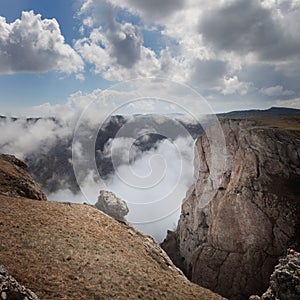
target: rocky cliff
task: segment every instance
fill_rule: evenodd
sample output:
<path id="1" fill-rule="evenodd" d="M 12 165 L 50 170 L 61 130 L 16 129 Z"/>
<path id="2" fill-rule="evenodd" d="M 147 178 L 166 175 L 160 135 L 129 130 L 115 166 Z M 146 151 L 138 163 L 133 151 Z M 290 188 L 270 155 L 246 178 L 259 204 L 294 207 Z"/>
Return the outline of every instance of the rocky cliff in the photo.
<path id="1" fill-rule="evenodd" d="M 24 173 L 22 186 L 18 185 L 23 176 L 13 177 L 23 173 L 25 166 L 19 161 L 12 157 L 6 157 L 1 162 L 0 182 L 5 182 L 5 190 L 0 195 L 0 264 L 20 283 L 36 293 L 40 299 L 89 299 L 93 300 L 102 299 L 170 299 L 219 300 L 224 299 L 216 294 L 190 282 L 173 264 L 166 254 L 153 239 L 139 232 L 129 225 L 121 223 L 106 215 L 90 205 L 86 205 L 45 201 L 36 201 L 24 197 L 23 186 L 31 186 L 32 182 L 28 175 Z M 25 289 L 10 278 L 0 269 L 0 299 L 22 299 Z M 5 282 L 12 283 L 11 288 L 2 283 L 2 274 Z M 17 293 L 10 297 L 13 290 Z M 28 193 L 29 198 L 33 193 Z"/>
<path id="2" fill-rule="evenodd" d="M 183 202 L 181 215 L 176 232 L 169 235 L 162 245 L 177 265 L 182 266 L 186 274 L 195 282 L 232 299 L 246 299 L 252 294 L 261 294 L 268 286 L 269 278 L 280 256 L 284 253 L 290 244 L 297 246 L 300 240 L 300 130 L 289 130 L 270 125 L 266 126 L 253 120 L 222 120 L 221 124 L 226 142 L 226 149 L 216 148 L 220 153 L 211 153 L 209 141 L 205 134 L 198 138 L 195 147 L 195 182 Z M 215 169 L 212 158 L 225 156 L 226 161 L 225 168 Z M 216 125 L 212 125 L 209 129 L 212 134 Z M 203 206 L 202 198 L 206 199 Z"/>
<path id="3" fill-rule="evenodd" d="M 38 200 L 46 200 L 46 196 L 40 188 L 38 184 L 34 181 L 28 172 L 28 168 L 26 164 L 12 155 L 0 154 L 0 194 L 3 195 L 15 197 L 23 197 Z"/>

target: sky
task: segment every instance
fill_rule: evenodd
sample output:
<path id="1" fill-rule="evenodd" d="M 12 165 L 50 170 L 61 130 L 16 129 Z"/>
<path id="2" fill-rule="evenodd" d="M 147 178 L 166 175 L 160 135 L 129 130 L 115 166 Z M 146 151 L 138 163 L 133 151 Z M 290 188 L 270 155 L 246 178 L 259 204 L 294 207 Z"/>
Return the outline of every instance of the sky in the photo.
<path id="1" fill-rule="evenodd" d="M 95 155 L 95 139 L 99 129 L 110 115 L 153 114 L 160 113 L 172 118 L 179 113 L 189 114 L 189 121 L 202 122 L 203 113 L 210 113 L 210 117 L 215 118 L 214 113 L 250 109 L 265 109 L 275 106 L 300 108 L 300 0 L 73 0 L 8 0 L 0 2 L 0 115 L 15 116 L 52 116 L 57 119 L 41 119 L 29 126 L 24 119 L 0 121 L 0 141 L 1 151 L 25 158 L 32 154 L 38 155 L 73 135 L 72 154 L 72 164 L 83 195 L 91 204 L 96 201 L 100 185 L 94 178 L 96 171 L 88 165 L 93 162 L 93 157 L 86 158 L 86 154 Z M 161 142 L 148 152 L 138 155 L 133 162 L 127 162 L 114 169 L 109 188 L 131 204 L 130 221 L 140 224 L 139 228 L 161 240 L 165 235 L 166 229 L 173 229 L 179 217 L 181 202 L 192 183 L 193 159 L 193 141 L 184 138 L 173 143 L 173 147 L 166 142 Z M 134 141 L 152 129 L 150 122 L 132 139 L 115 139 L 122 158 L 124 149 L 134 150 Z M 70 190 L 61 189 L 49 198 L 56 200 L 76 200 Z M 210 136 L 211 152 L 214 140 L 220 149 L 225 148 L 221 128 Z M 162 174 L 162 181 L 151 183 L 152 177 L 161 178 L 156 174 Z M 154 133 L 169 137 L 170 132 L 164 131 Z M 83 181 L 78 180 L 79 176 L 83 170 Z M 219 156 L 214 160 L 221 166 L 220 160 Z M 150 203 L 139 203 L 146 198 Z M 84 201 L 80 194 L 77 201 Z"/>
<path id="2" fill-rule="evenodd" d="M 89 98 L 98 91 L 102 91 L 124 81 L 147 78 L 163 78 L 192 88 L 203 96 L 215 112 L 281 106 L 300 108 L 300 0 L 227 0 L 163 0 L 76 0 L 72 1 L 52 0 L 10 0 L 0 2 L 0 114 L 12 115 L 27 114 L 43 115 L 47 111 L 56 114 L 56 108 L 65 105 L 77 95 Z M 194 104 L 196 110 L 198 102 L 196 98 Z"/>

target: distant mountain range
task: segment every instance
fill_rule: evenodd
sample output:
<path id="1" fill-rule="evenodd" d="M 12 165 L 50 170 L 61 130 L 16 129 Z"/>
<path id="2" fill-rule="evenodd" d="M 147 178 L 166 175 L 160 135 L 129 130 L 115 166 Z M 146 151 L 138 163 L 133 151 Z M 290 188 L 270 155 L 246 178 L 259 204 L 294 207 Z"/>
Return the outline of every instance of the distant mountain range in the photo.
<path id="1" fill-rule="evenodd" d="M 238 118 L 257 117 L 271 117 L 275 118 L 283 116 L 298 115 L 300 114 L 300 109 L 291 108 L 283 107 L 273 107 L 266 109 L 259 109 L 243 110 L 233 111 L 225 113 L 218 113 L 215 115 L 219 118 L 230 118 L 234 119 Z M 25 118 L 28 122 L 35 122 L 41 119 L 45 119 L 41 117 L 29 117 Z M 0 115 L 0 120 L 9 119 L 13 120 L 11 121 L 16 121 L 20 119 L 19 117 L 9 117 Z M 145 115 L 138 114 L 134 116 L 141 117 L 153 118 L 157 115 L 153 114 Z M 118 121 L 125 120 L 125 117 L 116 115 L 114 120 L 119 119 Z M 173 117 L 180 120 L 180 116 L 185 116 L 182 114 L 172 114 Z M 55 121 L 57 119 L 54 117 L 48 117 L 47 119 Z"/>
<path id="2" fill-rule="evenodd" d="M 300 115 L 300 109 L 287 108 L 283 107 L 271 107 L 271 108 L 263 110 L 254 109 L 252 110 L 248 110 L 234 111 L 226 113 L 220 113 L 216 115 L 220 118 L 228 118 L 235 119 L 239 118 L 260 117 L 269 117 L 276 118 L 284 116 Z"/>
<path id="3" fill-rule="evenodd" d="M 113 116 L 108 119 L 98 132 L 95 148 L 96 163 L 100 174 L 103 178 L 114 172 L 114 167 L 111 158 L 105 151 L 105 147 L 111 139 L 115 138 L 120 133 L 120 129 L 126 124 L 125 130 L 122 130 L 121 136 L 125 138 L 134 138 L 138 136 L 133 145 L 142 152 L 149 150 L 157 146 L 158 142 L 167 138 L 172 141 L 183 135 L 190 135 L 194 140 L 204 132 L 202 126 L 208 125 L 204 122 L 211 122 L 209 118 L 201 124 L 190 121 L 182 115 L 167 116 L 153 115 L 137 115 L 132 117 L 118 116 Z M 75 192 L 79 190 L 74 173 L 71 161 L 72 157 L 72 145 L 73 137 L 70 133 L 70 136 L 62 138 L 57 138 L 55 143 L 48 148 L 41 151 L 35 151 L 25 157 L 25 160 L 33 177 L 43 188 L 48 193 L 54 192 L 60 189 L 69 189 Z M 274 107 L 264 110 L 233 111 L 233 112 L 217 114 L 217 117 L 221 119 L 227 118 L 238 119 L 236 118 L 267 117 L 277 118 L 283 116 L 289 116 L 300 115 L 300 109 Z M 29 127 L 41 120 L 49 120 L 54 122 L 57 126 L 61 126 L 60 121 L 54 118 L 24 118 L 24 126 Z M 4 131 L 6 122 L 16 122 L 21 118 L 0 116 L 0 126 Z M 0 154 L 4 146 L 0 139 Z"/>

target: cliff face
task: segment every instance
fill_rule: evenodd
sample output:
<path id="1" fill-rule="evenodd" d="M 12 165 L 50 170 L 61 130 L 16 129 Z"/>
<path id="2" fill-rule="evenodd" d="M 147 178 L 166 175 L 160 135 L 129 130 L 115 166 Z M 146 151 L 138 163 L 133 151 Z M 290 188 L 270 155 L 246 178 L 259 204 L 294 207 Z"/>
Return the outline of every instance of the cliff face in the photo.
<path id="1" fill-rule="evenodd" d="M 196 180 L 183 202 L 181 215 L 175 235 L 176 244 L 173 236 L 167 237 L 162 246 L 170 255 L 178 266 L 183 263 L 185 272 L 191 277 L 192 281 L 209 288 L 230 299 L 246 299 L 252 294 L 261 294 L 267 287 L 270 276 L 280 256 L 285 252 L 289 244 L 299 243 L 300 239 L 299 219 L 300 215 L 300 131 L 293 131 L 272 128 L 260 125 L 254 121 L 240 120 L 225 120 L 221 121 L 226 143 L 226 151 L 220 150 L 219 157 L 225 155 L 226 166 L 217 170 L 213 170 L 211 157 L 218 157 L 218 152 L 215 156 L 210 153 L 209 143 L 206 134 L 197 139 L 195 150 L 195 176 Z M 175 250 L 170 251 L 170 242 L 178 245 L 177 255 Z M 182 259 L 178 261 L 178 251 Z M 203 206 L 201 199 L 206 199 Z"/>

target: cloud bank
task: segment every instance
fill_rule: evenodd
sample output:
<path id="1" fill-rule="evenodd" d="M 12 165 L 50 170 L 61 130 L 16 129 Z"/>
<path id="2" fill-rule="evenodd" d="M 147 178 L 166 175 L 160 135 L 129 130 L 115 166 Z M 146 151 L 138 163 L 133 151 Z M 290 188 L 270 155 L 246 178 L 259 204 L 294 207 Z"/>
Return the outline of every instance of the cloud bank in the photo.
<path id="1" fill-rule="evenodd" d="M 181 123 L 167 115 L 140 115 L 133 112 L 145 112 L 143 97 L 138 103 L 134 99 L 150 92 L 153 96 L 149 111 L 152 112 L 158 104 L 160 112 L 165 104 L 167 108 L 177 107 L 175 99 L 169 103 L 161 100 L 156 103 L 154 95 L 160 94 L 160 88 L 172 99 L 167 87 L 172 89 L 174 94 L 180 99 L 183 88 L 162 82 L 150 81 L 143 90 L 141 82 L 136 82 L 132 85 L 142 89 L 131 90 L 131 85 L 104 93 L 98 89 L 86 95 L 80 92 L 72 94 L 65 105 L 56 105 L 46 104 L 35 108 L 37 114 L 42 114 L 48 118 L 28 119 L 23 118 L 17 119 L 0 118 L 0 130 L 4 133 L 0 137 L 0 146 L 1 152 L 10 153 L 27 160 L 29 164 L 33 161 L 38 169 L 36 175 L 45 180 L 47 187 L 51 183 L 55 192 L 48 193 L 49 200 L 96 203 L 100 189 L 109 189 L 128 202 L 130 212 L 128 220 L 140 229 L 154 236 L 160 242 L 165 236 L 167 229 L 173 229 L 177 222 L 180 212 L 181 201 L 192 182 L 193 174 L 193 140 Z M 112 158 L 113 166 L 113 172 L 107 177 L 99 179 L 89 155 L 95 156 L 95 144 L 93 144 L 93 132 L 98 132 L 102 123 L 104 132 L 110 129 L 103 123 L 112 112 L 117 113 L 128 112 L 132 117 L 127 116 L 127 125 L 120 128 L 115 136 L 108 140 L 100 153 L 102 157 Z M 83 193 L 75 194 L 69 181 L 75 178 L 68 173 L 74 164 L 74 155 L 83 164 L 76 178 Z M 74 129 L 82 124 L 80 135 L 81 139 L 72 143 Z M 152 139 L 150 134 L 161 135 L 167 139 Z M 189 117 L 179 115 L 184 122 L 189 122 Z M 120 110 L 114 110 L 119 105 Z M 49 119 L 51 115 L 57 117 Z M 190 123 L 195 125 L 196 120 Z M 157 142 L 154 145 L 151 139 Z M 190 94 L 191 100 L 195 99 Z M 127 102 L 127 107 L 122 104 Z"/>
<path id="2" fill-rule="evenodd" d="M 113 174 L 103 181 L 97 181 L 97 177 L 90 169 L 80 184 L 84 195 L 80 193 L 74 195 L 69 189 L 62 189 L 52 194 L 48 195 L 49 200 L 58 201 L 71 201 L 77 203 L 87 202 L 91 204 L 95 204 L 100 190 L 103 189 L 111 191 L 126 201 L 129 208 L 129 213 L 126 217 L 136 228 L 153 236 L 156 240 L 160 242 L 165 238 L 167 230 L 171 230 L 176 227 L 180 214 L 181 204 L 193 180 L 193 141 L 189 138 L 180 138 L 172 142 L 165 140 L 158 142 L 155 148 L 151 148 L 149 151 L 143 152 L 135 150 L 128 155 L 132 158 L 130 162 L 126 161 L 119 162 Z M 114 147 L 107 145 L 111 151 L 124 154 L 122 145 L 132 145 L 133 141 L 129 138 L 116 139 Z"/>

